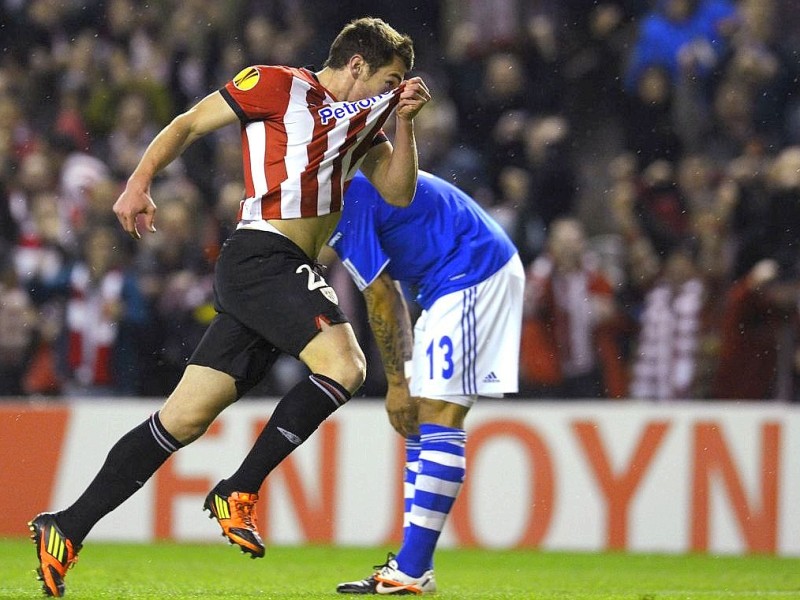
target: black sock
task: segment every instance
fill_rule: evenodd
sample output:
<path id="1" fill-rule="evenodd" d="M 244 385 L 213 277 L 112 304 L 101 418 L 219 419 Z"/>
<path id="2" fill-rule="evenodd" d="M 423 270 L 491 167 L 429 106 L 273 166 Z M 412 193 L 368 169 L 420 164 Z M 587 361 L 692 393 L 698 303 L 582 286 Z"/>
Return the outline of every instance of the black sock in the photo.
<path id="1" fill-rule="evenodd" d="M 151 415 L 146 421 L 124 435 L 110 450 L 105 462 L 96 476 L 76 502 L 63 511 L 57 513 L 56 521 L 69 539 L 75 544 L 80 544 L 94 525 L 104 516 L 113 510 L 142 487 L 171 454 L 183 446 L 163 427 L 157 412 Z"/>
<path id="2" fill-rule="evenodd" d="M 302 381 L 289 391 L 279 403 L 267 424 L 260 434 L 251 450 L 237 471 L 229 478 L 222 482 L 218 489 L 225 495 L 234 491 L 253 493 L 257 493 L 267 475 L 287 456 L 308 438 L 328 416 L 350 399 L 351 395 L 342 385 L 324 375 L 313 374 L 306 380 Z"/>

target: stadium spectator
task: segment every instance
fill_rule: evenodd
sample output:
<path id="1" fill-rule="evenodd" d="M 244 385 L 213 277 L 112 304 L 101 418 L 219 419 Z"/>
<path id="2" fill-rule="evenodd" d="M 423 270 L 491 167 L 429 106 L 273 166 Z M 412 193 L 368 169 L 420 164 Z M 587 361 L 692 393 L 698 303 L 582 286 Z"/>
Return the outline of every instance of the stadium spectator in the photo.
<path id="1" fill-rule="evenodd" d="M 624 79 L 627 90 L 635 89 L 643 73 L 652 66 L 664 67 L 673 85 L 682 70 L 690 70 L 696 77 L 707 79 L 728 47 L 729 40 L 737 25 L 735 4 L 726 0 L 658 0 L 654 9 L 643 17 L 638 29 L 638 38 L 632 51 Z"/>
<path id="2" fill-rule="evenodd" d="M 471 146 L 479 149 L 483 160 L 488 166 L 491 175 L 495 174 L 499 164 L 505 162 L 508 158 L 505 153 L 501 156 L 494 156 L 492 151 L 495 145 L 486 143 L 496 137 L 495 128 L 502 116 L 509 111 L 526 110 L 529 98 L 528 83 L 525 73 L 524 65 L 519 54 L 511 51 L 498 51 L 486 56 L 478 89 L 454 98 L 459 107 L 459 119 L 462 125 L 462 133 Z"/>
<path id="3" fill-rule="evenodd" d="M 149 143 L 158 131 L 158 127 L 154 121 L 147 96 L 137 92 L 130 92 L 121 97 L 117 109 L 115 123 L 107 137 L 108 155 L 106 159 L 115 175 L 121 178 L 132 172 L 136 166 L 140 157 Z"/>
<path id="4" fill-rule="evenodd" d="M 763 147 L 757 144 L 750 144 L 742 155 L 727 163 L 721 165 L 725 176 L 736 188 L 738 198 L 731 214 L 731 234 L 734 247 L 733 252 L 731 270 L 729 277 L 730 281 L 738 280 L 748 272 L 754 264 L 765 257 L 762 246 L 769 208 L 768 173 L 772 160 Z"/>
<path id="5" fill-rule="evenodd" d="M 796 234 L 800 229 L 800 145 L 784 148 L 774 159 L 767 170 L 766 189 L 767 208 L 763 224 L 763 237 L 760 241 L 762 256 L 776 259 L 782 271 L 791 276 L 800 277 L 800 245 Z"/>
<path id="6" fill-rule="evenodd" d="M 670 161 L 658 160 L 646 166 L 636 181 L 637 188 L 633 210 L 642 233 L 652 244 L 656 253 L 660 256 L 665 256 L 688 235 L 690 226 L 690 218 L 687 211 L 686 202 L 676 181 L 674 165 Z"/>
<path id="7" fill-rule="evenodd" d="M 511 238 L 519 252 L 524 264 L 528 264 L 532 259 L 540 253 L 544 245 L 545 235 L 545 228 L 542 220 L 531 197 L 532 176 L 529 170 L 524 168 L 510 165 L 503 168 L 499 173 L 496 185 L 497 189 L 493 204 L 485 207 Z"/>
<path id="8" fill-rule="evenodd" d="M 783 45 L 778 35 L 780 18 L 775 0 L 739 0 L 738 11 L 740 25 L 732 39 L 731 47 L 721 67 L 727 78 L 743 82 L 752 94 L 755 132 L 765 145 L 778 145 L 791 143 L 786 126 L 789 117 L 792 98 L 798 90 L 798 77 L 800 70 L 790 48 Z"/>
<path id="9" fill-rule="evenodd" d="M 31 356 L 36 348 L 36 328 L 35 323 L 36 313 L 29 295 L 21 285 L 13 265 L 8 248 L 0 246 L 0 320 L 0 399 L 7 397 L 21 396 L 29 392 L 25 388 L 25 377 Z"/>
<path id="10" fill-rule="evenodd" d="M 524 166 L 531 172 L 531 186 L 529 192 L 530 204 L 529 208 L 540 218 L 546 231 L 554 220 L 560 217 L 574 216 L 578 211 L 577 200 L 578 175 L 572 154 L 573 132 L 569 122 L 563 117 L 554 115 L 530 118 L 525 124 L 523 134 Z"/>
<path id="11" fill-rule="evenodd" d="M 557 34 L 557 24 L 554 16 L 543 12 L 538 12 L 526 18 L 520 35 L 521 57 L 529 81 L 537 83 L 529 89 L 528 109 L 535 113 L 555 113 L 565 109 L 561 102 L 561 92 L 564 87 L 564 72 L 563 41 Z"/>
<path id="12" fill-rule="evenodd" d="M 527 270 L 521 357 L 521 376 L 525 394 L 555 399 L 618 398 L 625 396 L 627 389 L 626 372 L 618 339 L 622 326 L 621 315 L 617 307 L 614 291 L 608 279 L 598 268 L 596 257 L 588 253 L 584 227 L 575 218 L 560 218 L 550 225 L 545 253 L 534 260 Z"/>
<path id="13" fill-rule="evenodd" d="M 538 88 L 543 87 L 551 101 L 543 112 L 567 114 L 574 127 L 583 130 L 601 130 L 607 127 L 617 127 L 629 118 L 621 119 L 620 108 L 625 93 L 618 80 L 628 59 L 629 48 L 633 45 L 636 19 L 647 10 L 647 4 L 633 0 L 602 0 L 589 5 L 579 2 L 551 2 L 551 12 L 558 16 L 551 18 L 547 29 L 552 31 L 553 42 L 547 44 L 537 43 L 541 55 L 543 48 L 552 47 L 550 65 L 545 64 L 532 73 L 539 97 L 543 94 Z M 541 12 L 528 20 L 527 32 L 538 40 L 543 37 L 535 33 L 541 28 Z M 539 86 L 540 77 L 544 77 L 544 86 Z M 532 52 L 526 52 L 527 58 Z"/>
<path id="14" fill-rule="evenodd" d="M 62 133 L 55 133 L 43 141 L 51 160 L 51 168 L 58 174 L 59 212 L 73 231 L 75 236 L 81 235 L 86 229 L 95 225 L 110 224 L 107 208 L 109 198 L 107 193 L 114 190 L 112 173 L 106 162 L 90 153 L 86 147 L 80 147 L 72 136 Z"/>
<path id="15" fill-rule="evenodd" d="M 735 282 L 727 292 L 720 321 L 720 347 L 718 365 L 714 376 L 711 397 L 719 399 L 758 399 L 767 400 L 776 398 L 779 391 L 779 349 L 781 345 L 781 337 L 785 329 L 796 330 L 798 321 L 797 306 L 797 279 L 779 280 L 781 273 L 777 261 L 768 258 L 760 261 L 743 277 Z M 794 372 L 795 352 L 791 352 L 792 375 Z"/>
<path id="16" fill-rule="evenodd" d="M 125 253 L 116 231 L 105 226 L 91 229 L 81 244 L 83 257 L 71 266 L 68 276 L 68 288 L 63 290 L 51 289 L 50 293 L 63 293 L 67 296 L 65 308 L 65 360 L 67 371 L 62 393 L 71 396 L 132 396 L 138 393 L 142 375 L 137 344 L 139 331 L 149 317 L 136 272 L 125 264 Z"/>
<path id="17" fill-rule="evenodd" d="M 37 195 L 49 194 L 56 195 L 58 188 L 58 174 L 50 157 L 41 147 L 41 142 L 35 148 L 20 157 L 15 175 L 10 185 L 8 202 L 11 215 L 21 236 L 31 235 L 36 237 L 37 231 L 34 214 Z M 53 207 L 56 216 L 64 216 L 57 201 Z M 59 236 L 63 242 L 69 234 L 66 228 L 61 228 Z"/>
<path id="18" fill-rule="evenodd" d="M 707 128 L 701 128 L 704 134 L 704 140 L 701 150 L 716 162 L 728 162 L 743 154 L 748 145 L 755 143 L 763 143 L 758 134 L 755 117 L 755 97 L 751 88 L 742 81 L 729 75 L 721 79 L 714 89 Z"/>
<path id="19" fill-rule="evenodd" d="M 136 348 L 137 332 L 149 319 L 138 285 L 136 272 L 124 267 L 124 257 L 119 238 L 111 228 L 93 227 L 81 242 L 81 256 L 74 259 L 59 250 L 47 228 L 39 226 L 43 237 L 39 247 L 20 248 L 18 256 L 26 276 L 25 282 L 39 310 L 40 354 L 36 367 L 40 371 L 30 375 L 37 381 L 47 381 L 49 377 L 58 377 L 58 388 L 31 390 L 41 392 L 59 391 L 66 395 L 136 395 L 140 376 Z M 52 216 L 54 204 L 49 198 L 40 198 L 36 211 L 44 214 L 38 220 L 56 226 L 60 221 Z M 44 357 L 52 358 L 53 364 L 43 364 Z"/>
<path id="20" fill-rule="evenodd" d="M 647 166 L 658 160 L 673 161 L 679 159 L 683 150 L 683 143 L 676 129 L 673 105 L 674 88 L 665 69 L 659 65 L 654 65 L 643 70 L 638 78 L 635 90 L 625 98 L 624 105 L 628 118 L 623 121 L 625 132 L 624 148 L 636 155 L 640 165 Z"/>
<path id="21" fill-rule="evenodd" d="M 689 230 L 696 240 L 702 240 L 699 245 L 698 266 L 707 278 L 713 279 L 722 285 L 730 279 L 733 268 L 736 243 L 733 227 L 733 217 L 741 197 L 740 189 L 734 180 L 725 174 L 718 172 L 709 158 L 704 155 L 691 155 L 686 157 L 678 164 L 676 179 L 677 186 L 684 201 L 689 219 Z"/>
<path id="22" fill-rule="evenodd" d="M 798 204 L 800 197 L 800 146 L 785 147 L 776 157 L 770 157 L 757 147 L 728 164 L 727 176 L 737 187 L 738 199 L 732 214 L 733 240 L 735 244 L 731 279 L 740 280 L 762 259 L 769 258 L 777 260 L 783 277 L 800 275 L 797 267 L 800 256 L 794 234 L 799 219 Z"/>
<path id="23" fill-rule="evenodd" d="M 32 196 L 23 229 L 16 245 L 11 250 L 17 277 L 28 293 L 37 313 L 35 347 L 29 356 L 30 362 L 26 370 L 24 387 L 27 394 L 56 394 L 61 392 L 65 373 L 65 364 L 59 360 L 58 347 L 65 330 L 65 295 L 51 292 L 64 289 L 73 255 L 65 241 L 67 237 L 66 221 L 60 217 L 58 196 L 50 191 L 41 191 Z"/>
<path id="24" fill-rule="evenodd" d="M 717 281 L 712 277 L 707 277 L 696 261 L 699 252 L 693 243 L 676 245 L 666 253 L 657 277 L 646 289 L 638 322 L 638 333 L 632 357 L 630 381 L 630 396 L 637 399 L 661 401 L 709 398 L 718 342 Z"/>

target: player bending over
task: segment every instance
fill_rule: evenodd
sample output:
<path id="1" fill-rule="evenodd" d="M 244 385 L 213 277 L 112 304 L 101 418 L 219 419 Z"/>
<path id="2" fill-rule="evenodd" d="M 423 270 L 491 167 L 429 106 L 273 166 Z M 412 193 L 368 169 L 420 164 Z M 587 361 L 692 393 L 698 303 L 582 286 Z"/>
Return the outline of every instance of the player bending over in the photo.
<path id="1" fill-rule="evenodd" d="M 365 176 L 357 174 L 347 191 L 342 218 L 329 242 L 365 296 L 369 319 L 384 365 L 387 382 L 386 408 L 391 425 L 406 441 L 404 538 L 399 552 L 366 579 L 340 584 L 336 591 L 345 594 L 422 594 L 436 591 L 432 559 L 437 542 L 466 474 L 464 419 L 478 396 L 498 397 L 518 391 L 518 370 L 524 279 L 524 271 L 516 249 L 502 229 L 465 193 L 441 179 L 420 170 L 414 200 L 408 208 L 396 208 L 387 203 Z M 409 313 L 398 281 L 417 288 L 416 300 L 423 310 L 412 331 Z"/>

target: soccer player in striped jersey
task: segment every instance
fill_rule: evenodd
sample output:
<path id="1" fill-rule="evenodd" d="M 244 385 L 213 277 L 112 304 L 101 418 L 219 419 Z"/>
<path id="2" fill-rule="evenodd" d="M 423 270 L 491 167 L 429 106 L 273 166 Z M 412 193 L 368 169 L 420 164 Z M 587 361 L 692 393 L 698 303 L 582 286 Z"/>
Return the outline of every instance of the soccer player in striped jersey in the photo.
<path id="1" fill-rule="evenodd" d="M 444 180 L 420 170 L 413 204 L 402 210 L 388 203 L 366 177 L 357 174 L 347 190 L 342 218 L 329 242 L 363 293 L 372 330 L 383 360 L 387 383 L 386 407 L 391 425 L 406 441 L 404 540 L 399 551 L 367 579 L 339 584 L 337 592 L 351 594 L 422 594 L 436 591 L 433 567 L 434 548 L 466 474 L 464 419 L 478 396 L 498 397 L 518 391 L 518 370 L 524 282 L 524 270 L 516 249 L 504 231 L 465 193 Z M 423 311 L 412 328 L 400 281 L 418 290 L 416 299 Z"/>
<path id="2" fill-rule="evenodd" d="M 136 492 L 172 453 L 201 436 L 217 415 L 258 383 L 282 352 L 302 360 L 312 373 L 284 396 L 237 471 L 216 485 L 203 504 L 229 541 L 254 557 L 264 556 L 264 546 L 257 529 L 253 509 L 264 478 L 362 385 L 365 375 L 365 358 L 332 290 L 318 271 L 315 260 L 340 217 L 344 189 L 359 167 L 388 201 L 402 207 L 412 202 L 417 178 L 417 157 L 412 120 L 431 97 L 420 77 L 404 78 L 414 65 L 413 41 L 378 18 L 361 18 L 347 24 L 333 42 L 327 60 L 319 73 L 295 67 L 255 65 L 244 69 L 228 83 L 173 120 L 151 141 L 113 209 L 124 230 L 138 240 L 141 226 L 154 234 L 156 207 L 149 193 L 153 178 L 199 138 L 227 125 L 240 124 L 245 188 L 237 229 L 224 244 L 215 269 L 215 305 L 218 313 L 190 359 L 184 375 L 161 409 L 114 444 L 96 477 L 75 503 L 60 512 L 39 514 L 29 522 L 39 559 L 39 575 L 47 595 L 62 596 L 67 569 L 74 563 L 84 538 L 99 520 Z M 392 145 L 381 127 L 393 111 L 396 124 Z"/>

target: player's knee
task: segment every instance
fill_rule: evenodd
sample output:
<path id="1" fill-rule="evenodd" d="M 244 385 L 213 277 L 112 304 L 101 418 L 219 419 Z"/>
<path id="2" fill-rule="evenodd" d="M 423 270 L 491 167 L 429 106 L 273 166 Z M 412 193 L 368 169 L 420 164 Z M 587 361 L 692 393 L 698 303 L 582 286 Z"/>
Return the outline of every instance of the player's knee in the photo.
<path id="1" fill-rule="evenodd" d="M 334 378 L 353 395 L 363 384 L 366 378 L 366 360 L 363 353 L 360 349 L 356 349 L 345 356 L 342 357 L 342 362 L 339 368 L 339 374 Z"/>
<path id="2" fill-rule="evenodd" d="M 300 354 L 300 358 L 312 372 L 324 375 L 338 382 L 352 394 L 362 386 L 366 377 L 366 359 L 349 325 L 323 329 L 323 333 L 315 338 Z"/>
<path id="3" fill-rule="evenodd" d="M 213 419 L 196 411 L 191 411 L 187 410 L 179 412 L 175 411 L 170 411 L 166 412 L 162 410 L 159 415 L 162 423 L 166 430 L 177 440 L 182 444 L 186 445 L 194 441 L 203 435 L 208 428 Z"/>
<path id="4" fill-rule="evenodd" d="M 182 444 L 186 445 L 201 437 L 207 430 L 210 424 L 208 421 L 202 420 L 195 420 L 193 421 L 187 421 L 184 425 L 182 431 L 182 438 L 179 438 Z"/>

